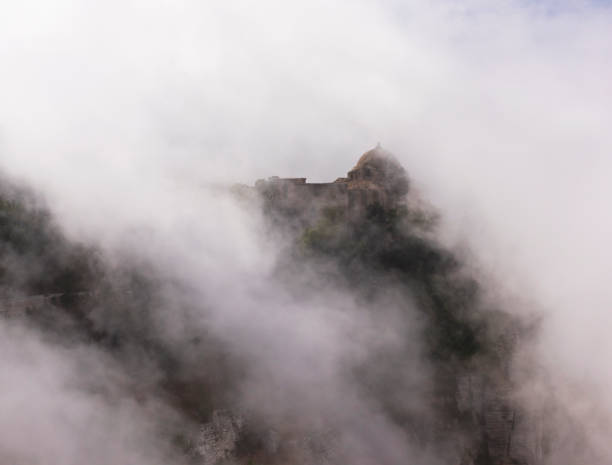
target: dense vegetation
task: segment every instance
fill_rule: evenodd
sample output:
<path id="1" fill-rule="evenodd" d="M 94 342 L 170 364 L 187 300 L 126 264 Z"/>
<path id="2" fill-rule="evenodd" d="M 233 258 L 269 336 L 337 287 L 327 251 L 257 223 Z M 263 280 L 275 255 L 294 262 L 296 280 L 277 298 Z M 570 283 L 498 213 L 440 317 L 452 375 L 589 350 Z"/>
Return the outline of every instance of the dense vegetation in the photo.
<path id="1" fill-rule="evenodd" d="M 100 272 L 100 263 L 95 251 L 90 247 L 68 241 L 54 222 L 47 209 L 43 207 L 31 192 L 5 184 L 0 192 L 0 288 L 6 292 L 17 289 L 28 295 L 60 293 L 73 293 L 89 290 L 96 274 Z"/>
<path id="2" fill-rule="evenodd" d="M 141 257 L 124 254 L 120 263 L 108 261 L 97 247 L 68 239 L 47 208 L 34 192 L 3 181 L 0 197 L 0 319 L 7 309 L 17 308 L 7 314 L 42 332 L 49 343 L 76 348 L 81 344 L 93 344 L 116 359 L 129 372 L 143 372 L 143 365 L 148 368 L 142 377 L 154 376 L 155 381 L 145 392 L 133 393 L 141 400 L 151 396 L 160 397 L 184 416 L 184 421 L 177 429 L 169 427 L 169 440 L 182 448 L 190 447 L 190 437 L 200 423 L 209 418 L 215 408 L 225 407 L 237 361 L 228 359 L 221 344 L 210 334 L 185 335 L 186 341 L 170 341 L 164 335 L 163 323 L 158 316 L 171 310 L 177 322 L 187 317 L 192 309 L 178 307 L 176 302 L 169 303 L 166 295 L 178 295 L 181 291 L 170 276 L 163 276 Z M 184 356 L 187 350 L 197 352 L 198 356 Z M 145 379 L 134 382 L 150 382 Z"/>
<path id="3" fill-rule="evenodd" d="M 317 224 L 306 229 L 300 237 L 300 250 L 304 257 L 325 256 L 337 263 L 340 271 L 355 288 L 371 292 L 377 289 L 372 280 L 387 278 L 399 285 L 408 287 L 419 300 L 419 307 L 428 316 L 427 334 L 432 357 L 446 360 L 455 359 L 464 360 L 486 351 L 488 347 L 486 325 L 479 308 L 479 286 L 475 279 L 466 273 L 458 259 L 450 252 L 437 244 L 426 232 L 434 228 L 435 215 L 411 214 L 406 208 L 384 209 L 379 204 L 369 205 L 364 218 L 350 223 L 339 209 L 326 209 Z"/>
<path id="4" fill-rule="evenodd" d="M 457 405 L 458 385 L 467 378 L 477 378 L 482 383 L 496 383 L 508 362 L 518 324 L 500 310 L 485 308 L 481 298 L 480 284 L 455 255 L 435 241 L 436 215 L 425 209 L 396 208 L 386 209 L 375 203 L 360 218 L 347 218 L 343 209 L 326 207 L 314 224 L 296 218 L 296 211 L 275 210 L 273 198 L 264 203 L 264 212 L 275 235 L 281 230 L 295 239 L 277 263 L 277 285 L 290 289 L 305 269 L 326 276 L 327 283 L 350 292 L 382 316 L 386 309 L 376 307 L 384 294 L 394 290 L 405 296 L 405 318 L 412 319 L 420 330 L 418 337 L 424 341 L 421 357 L 433 380 L 427 400 L 432 417 L 425 418 L 412 406 L 402 401 L 415 386 L 403 367 L 413 355 L 408 341 L 415 333 L 406 334 L 406 345 L 378 350 L 347 373 L 408 436 L 429 444 L 461 435 L 468 444 L 466 453 L 478 464 L 490 464 L 485 434 L 481 428 L 483 411 Z M 199 334 L 176 345 L 160 336 L 163 332 L 155 316 L 166 305 L 181 319 L 191 312 L 166 301 L 164 291 L 177 284 L 147 268 L 147 263 L 128 261 L 118 268 L 109 266 L 94 247 L 68 241 L 50 215 L 31 192 L 5 187 L 0 198 L 0 288 L 8 296 L 62 293 L 66 296 L 52 305 L 43 322 L 47 332 L 54 314 L 71 320 L 70 333 L 61 325 L 61 338 L 93 342 L 115 354 L 130 371 L 131 355 L 137 350 L 141 364 L 143 357 L 162 374 L 154 389 L 188 419 L 184 430 L 173 433 L 175 444 L 188 453 L 193 453 L 193 425 L 208 421 L 215 410 L 232 408 L 232 395 L 244 369 L 240 354 L 229 354 L 213 334 Z M 248 420 L 237 442 L 237 459 L 247 462 L 258 456 L 273 463 L 273 457 L 266 455 L 263 434 L 257 423 Z M 299 283 L 301 293 L 318 293 L 325 282 Z M 69 298 L 86 292 L 86 298 Z"/>
<path id="5" fill-rule="evenodd" d="M 374 354 L 372 360 L 358 369 L 358 378 L 366 390 L 378 398 L 388 414 L 414 436 L 435 441 L 459 435 L 470 438 L 465 454 L 478 465 L 493 462 L 487 443 L 497 439 L 483 429 L 485 412 L 475 404 L 468 407 L 458 405 L 460 384 L 468 380 L 487 387 L 492 396 L 510 382 L 508 370 L 517 336 L 525 330 L 519 322 L 501 309 L 490 308 L 483 302 L 481 286 L 470 269 L 451 251 L 438 244 L 435 238 L 437 215 L 424 209 L 412 211 L 405 207 L 386 209 L 375 203 L 369 206 L 363 217 L 348 219 L 340 209 L 325 209 L 317 223 L 305 229 L 298 237 L 293 253 L 295 259 L 316 267 L 323 263 L 333 263 L 350 290 L 375 305 L 380 297 L 391 290 L 400 291 L 406 296 L 406 315 L 421 327 L 421 337 L 424 342 L 423 360 L 430 368 L 433 381 L 430 394 L 431 407 L 434 414 L 429 425 L 424 425 L 418 414 L 404 407 L 399 400 L 410 390 L 410 384 L 404 385 L 398 375 L 410 355 L 400 350 Z M 501 409 L 513 411 L 509 403 Z M 480 396 L 482 392 L 471 392 L 471 396 Z"/>

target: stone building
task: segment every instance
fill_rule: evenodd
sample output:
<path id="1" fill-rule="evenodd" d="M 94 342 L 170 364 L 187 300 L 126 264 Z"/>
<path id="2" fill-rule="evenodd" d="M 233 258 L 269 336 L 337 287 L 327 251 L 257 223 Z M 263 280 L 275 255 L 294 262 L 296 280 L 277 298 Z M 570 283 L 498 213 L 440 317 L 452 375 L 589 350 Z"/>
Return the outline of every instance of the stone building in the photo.
<path id="1" fill-rule="evenodd" d="M 324 208 L 334 207 L 345 211 L 349 217 L 357 217 L 371 205 L 378 204 L 384 208 L 394 208 L 403 202 L 409 188 L 408 177 L 404 169 L 391 153 L 385 150 L 379 144 L 362 155 L 355 166 L 347 173 L 347 177 L 341 177 L 330 183 L 307 183 L 305 178 L 281 178 L 274 176 L 264 180 L 258 180 L 255 187 L 274 207 L 292 213 L 303 215 L 316 215 Z"/>

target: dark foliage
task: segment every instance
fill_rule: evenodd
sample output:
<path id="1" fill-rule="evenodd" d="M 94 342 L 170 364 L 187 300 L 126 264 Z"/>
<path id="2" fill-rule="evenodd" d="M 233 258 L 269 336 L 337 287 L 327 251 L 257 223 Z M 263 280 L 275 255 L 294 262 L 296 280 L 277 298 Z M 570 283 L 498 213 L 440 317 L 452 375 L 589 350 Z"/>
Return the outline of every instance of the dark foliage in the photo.
<path id="1" fill-rule="evenodd" d="M 377 204 L 370 205 L 364 217 L 352 222 L 347 222 L 343 216 L 332 212 L 326 212 L 315 226 L 306 229 L 299 240 L 305 255 L 325 256 L 340 264 L 340 269 L 355 289 L 368 291 L 372 282 L 371 276 L 392 276 L 394 281 L 411 290 L 419 302 L 418 308 L 424 311 L 427 318 L 426 335 L 431 356 L 440 359 L 466 359 L 482 352 L 486 347 L 484 325 L 478 318 L 479 294 L 478 285 L 474 280 L 461 276 L 461 265 L 452 253 L 436 244 L 432 239 L 411 228 L 408 211 L 397 209 L 386 210 Z"/>
<path id="2" fill-rule="evenodd" d="M 33 194 L 15 189 L 9 190 L 0 194 L 0 288 L 17 288 L 27 294 L 72 293 L 87 290 L 100 270 L 99 259 L 93 248 L 69 242 L 54 223 L 48 211 L 36 203 Z"/>

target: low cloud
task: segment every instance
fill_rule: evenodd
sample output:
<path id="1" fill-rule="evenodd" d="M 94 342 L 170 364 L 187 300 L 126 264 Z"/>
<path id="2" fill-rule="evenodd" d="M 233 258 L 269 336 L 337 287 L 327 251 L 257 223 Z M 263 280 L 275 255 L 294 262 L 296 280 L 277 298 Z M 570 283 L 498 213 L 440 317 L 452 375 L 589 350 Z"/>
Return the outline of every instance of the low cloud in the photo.
<path id="1" fill-rule="evenodd" d="M 287 238 L 270 239 L 257 206 L 241 207 L 220 186 L 274 175 L 305 176 L 315 181 L 331 181 L 351 168 L 359 154 L 379 141 L 397 155 L 413 178 L 415 188 L 441 211 L 440 241 L 451 247 L 468 245 L 470 266 L 487 276 L 490 298 L 515 315 L 540 314 L 540 332 L 524 358 L 547 375 L 530 379 L 518 396 L 529 406 L 551 385 L 568 418 L 585 430 L 589 449 L 602 464 L 610 455 L 604 440 L 612 414 L 609 325 L 612 217 L 608 214 L 612 107 L 610 30 L 612 13 L 606 2 L 406 2 L 247 2 L 93 2 L 65 0 L 49 5 L 33 0 L 3 7 L 0 23 L 0 101 L 0 159 L 2 169 L 41 192 L 65 235 L 100 248 L 111 268 L 129 260 L 147 266 L 152 279 L 160 279 L 151 333 L 184 357 L 194 371 L 200 362 L 187 341 L 209 332 L 235 360 L 242 379 L 229 395 L 240 399 L 243 408 L 315 422 L 327 413 L 345 427 L 365 415 L 373 422 L 367 433 L 353 425 L 346 443 L 388 453 L 387 464 L 413 454 L 378 407 L 349 384 L 343 370 L 377 350 L 401 347 L 405 334 L 418 334 L 411 303 L 400 299 L 365 306 L 350 292 L 317 276 L 303 276 L 300 285 L 318 295 L 296 295 L 275 274 Z M 127 394 L 133 381 L 101 350 L 83 347 L 67 350 L 43 340 L 37 330 L 2 326 L 3 379 L 0 402 L 9 412 L 0 422 L 3 439 L 0 457 L 13 463 L 71 463 L 84 462 L 163 463 L 166 452 L 156 447 L 157 421 L 167 414 L 162 404 L 143 405 Z M 418 389 L 427 388 L 427 368 L 419 365 L 420 340 L 416 335 L 408 363 Z M 109 397 L 91 391 L 90 385 L 112 390 Z M 378 306 L 389 309 L 382 319 L 371 311 Z M 397 316 L 398 305 L 409 313 Z"/>

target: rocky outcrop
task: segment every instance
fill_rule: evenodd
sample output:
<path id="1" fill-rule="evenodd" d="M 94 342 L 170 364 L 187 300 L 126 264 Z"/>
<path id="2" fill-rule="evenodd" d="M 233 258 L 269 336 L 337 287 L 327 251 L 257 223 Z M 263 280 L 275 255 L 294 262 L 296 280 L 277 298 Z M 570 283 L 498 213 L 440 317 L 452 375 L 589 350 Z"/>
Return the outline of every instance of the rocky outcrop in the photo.
<path id="1" fill-rule="evenodd" d="M 213 412 L 211 420 L 207 423 L 203 425 L 200 431 L 195 449 L 196 455 L 200 457 L 202 465 L 215 465 L 234 458 L 237 446 L 244 424 L 243 418 L 228 411 L 218 410 Z"/>
<path id="2" fill-rule="evenodd" d="M 192 455 L 197 463 L 203 465 L 217 465 L 233 463 L 252 463 L 283 464 L 289 462 L 296 465 L 321 465 L 342 463 L 339 459 L 335 445 L 335 435 L 330 431 L 303 433 L 290 433 L 286 431 L 282 434 L 275 429 L 263 426 L 259 423 L 256 427 L 252 424 L 253 420 L 227 410 L 216 410 L 209 421 L 202 426 L 197 436 Z"/>

